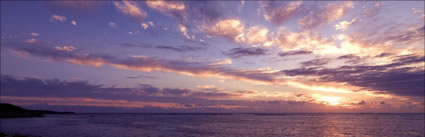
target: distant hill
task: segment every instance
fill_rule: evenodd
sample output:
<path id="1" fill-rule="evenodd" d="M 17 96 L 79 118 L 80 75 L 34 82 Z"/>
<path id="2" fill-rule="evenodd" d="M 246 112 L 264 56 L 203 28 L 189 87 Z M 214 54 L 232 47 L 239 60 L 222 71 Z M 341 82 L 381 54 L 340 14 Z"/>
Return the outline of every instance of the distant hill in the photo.
<path id="1" fill-rule="evenodd" d="M 29 117 L 41 117 L 45 116 L 42 114 L 74 114 L 74 112 L 59 112 L 44 110 L 29 110 L 21 108 L 21 107 L 10 104 L 4 103 L 0 103 L 0 118 L 10 118 Z"/>

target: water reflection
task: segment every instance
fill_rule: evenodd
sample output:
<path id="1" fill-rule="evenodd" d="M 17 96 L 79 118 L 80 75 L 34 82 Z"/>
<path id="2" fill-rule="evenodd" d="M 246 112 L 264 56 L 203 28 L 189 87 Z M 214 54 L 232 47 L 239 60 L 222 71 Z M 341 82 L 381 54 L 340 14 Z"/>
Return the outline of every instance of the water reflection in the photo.
<path id="1" fill-rule="evenodd" d="M 76 115 L 58 115 L 41 118 L 15 119 L 2 119 L 1 125 L 2 131 L 13 132 L 45 136 L 60 136 L 64 137 L 83 136 L 93 136 L 112 137 L 121 136 L 125 137 L 130 136 L 216 136 L 294 136 L 319 136 L 328 137 L 363 136 L 416 136 L 424 136 L 424 114 L 296 114 L 274 115 L 249 115 L 245 114 L 229 115 L 169 115 L 141 114 L 78 114 Z"/>

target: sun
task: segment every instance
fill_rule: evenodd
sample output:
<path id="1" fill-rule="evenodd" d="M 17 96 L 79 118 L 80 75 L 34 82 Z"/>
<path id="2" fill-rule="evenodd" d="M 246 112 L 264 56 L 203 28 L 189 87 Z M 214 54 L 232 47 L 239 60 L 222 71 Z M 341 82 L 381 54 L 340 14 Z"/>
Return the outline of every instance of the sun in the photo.
<path id="1" fill-rule="evenodd" d="M 341 97 L 329 96 L 325 96 L 318 95 L 314 96 L 316 99 L 316 101 L 329 105 L 334 106 L 340 105 L 342 100 L 342 98 Z"/>
<path id="2" fill-rule="evenodd" d="M 327 104 L 334 106 L 339 105 L 341 100 L 343 100 L 339 97 L 325 97 L 324 96 L 323 101 L 327 102 Z"/>

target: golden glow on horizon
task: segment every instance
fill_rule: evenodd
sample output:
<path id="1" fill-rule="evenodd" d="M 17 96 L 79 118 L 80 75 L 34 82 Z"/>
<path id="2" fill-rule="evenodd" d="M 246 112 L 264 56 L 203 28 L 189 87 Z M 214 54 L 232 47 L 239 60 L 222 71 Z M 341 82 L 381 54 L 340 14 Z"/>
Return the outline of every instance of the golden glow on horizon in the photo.
<path id="1" fill-rule="evenodd" d="M 317 94 L 313 94 L 313 98 L 315 98 L 317 102 L 326 104 L 332 106 L 336 106 L 341 105 L 341 103 L 343 100 L 343 98 L 334 96 L 324 96 Z"/>

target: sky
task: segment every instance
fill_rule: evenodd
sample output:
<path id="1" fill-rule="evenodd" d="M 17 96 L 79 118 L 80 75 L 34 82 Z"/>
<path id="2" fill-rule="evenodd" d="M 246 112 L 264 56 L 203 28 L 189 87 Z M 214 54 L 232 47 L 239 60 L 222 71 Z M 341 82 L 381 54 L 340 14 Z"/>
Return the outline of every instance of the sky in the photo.
<path id="1" fill-rule="evenodd" d="M 1 1 L 1 102 L 14 104 L 33 109 L 44 109 L 62 111 L 119 113 L 129 112 L 252 113 L 358 112 L 424 113 L 425 72 L 424 43 L 424 1 L 320 1 L 119 1 Z"/>

